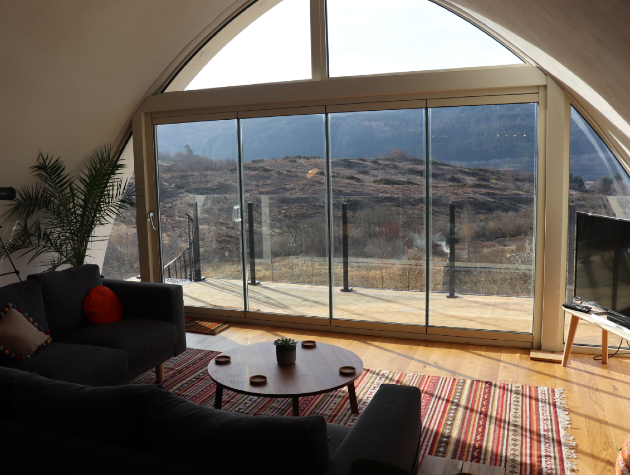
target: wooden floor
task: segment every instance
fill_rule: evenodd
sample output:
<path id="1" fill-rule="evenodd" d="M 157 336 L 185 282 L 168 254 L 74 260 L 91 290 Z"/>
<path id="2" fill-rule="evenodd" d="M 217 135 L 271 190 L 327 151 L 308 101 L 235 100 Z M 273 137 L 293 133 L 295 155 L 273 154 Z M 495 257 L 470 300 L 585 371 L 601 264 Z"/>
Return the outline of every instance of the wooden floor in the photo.
<path id="1" fill-rule="evenodd" d="M 354 352 L 361 357 L 366 368 L 500 382 L 565 388 L 572 424 L 571 432 L 577 442 L 578 474 L 615 474 L 614 463 L 621 444 L 630 433 L 630 358 L 612 358 L 606 366 L 592 359 L 592 355 L 572 355 L 568 368 L 552 363 L 536 362 L 529 359 L 529 350 L 409 340 L 369 336 L 310 331 L 246 324 L 235 324 L 216 336 L 187 333 L 188 347 L 219 351 L 225 351 L 236 346 L 273 340 L 281 336 L 287 336 L 298 340 L 311 339 L 344 347 Z"/>
<path id="2" fill-rule="evenodd" d="M 533 298 L 474 295 L 461 295 L 454 299 L 446 298 L 446 293 L 431 293 L 430 304 L 430 325 L 460 328 L 531 333 L 533 316 Z M 426 297 L 424 292 L 356 288 L 351 292 L 341 292 L 335 288 L 334 299 L 335 318 L 418 325 L 424 323 Z M 283 314 L 328 317 L 328 288 L 324 286 L 269 282 L 256 286 L 248 286 L 250 310 Z M 243 289 L 242 280 L 209 278 L 204 281 L 183 286 L 185 305 L 203 307 L 243 308 Z M 575 340 L 575 344 L 601 345 L 601 330 L 593 325 L 579 325 Z M 616 347 L 620 340 L 611 335 L 610 345 Z M 565 336 L 568 329 L 570 318 L 566 318 Z"/>

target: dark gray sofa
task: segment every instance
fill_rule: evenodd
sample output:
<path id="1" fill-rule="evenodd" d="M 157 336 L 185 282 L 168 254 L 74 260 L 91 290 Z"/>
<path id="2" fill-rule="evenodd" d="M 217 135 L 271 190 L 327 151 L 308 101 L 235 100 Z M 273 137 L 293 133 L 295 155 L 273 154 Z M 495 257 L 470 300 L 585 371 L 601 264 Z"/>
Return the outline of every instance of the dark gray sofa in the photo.
<path id="1" fill-rule="evenodd" d="M 22 472 L 33 473 L 52 468 L 67 473 L 128 473 L 139 472 L 229 475 L 259 473 L 292 473 L 304 475 L 357 475 L 367 473 L 417 473 L 421 429 L 420 414 L 420 390 L 414 387 L 382 385 L 353 428 L 325 423 L 323 416 L 291 417 L 267 416 L 248 416 L 199 406 L 169 393 L 157 385 L 129 385 L 113 387 L 89 387 L 52 380 L 13 369 L 0 368 L 0 425 L 4 433 L 2 448 L 16 467 L 20 466 Z M 386 463 L 392 471 L 385 470 L 356 472 L 351 470 L 353 462 L 364 457 Z"/>
<path id="2" fill-rule="evenodd" d="M 49 330 L 53 341 L 26 360 L 18 361 L 0 355 L 0 366 L 36 373 L 47 378 L 93 386 L 105 386 L 125 383 L 154 367 L 160 372 L 163 368 L 163 362 L 183 352 L 186 348 L 183 299 L 182 287 L 176 285 L 131 282 L 101 279 L 98 265 L 82 265 L 59 271 L 30 275 L 26 281 L 0 287 L 0 305 L 11 303 L 21 308 L 45 330 Z M 117 322 L 104 325 L 93 325 L 83 312 L 83 301 L 88 291 L 97 284 L 109 287 L 121 300 L 123 311 L 122 319 Z"/>

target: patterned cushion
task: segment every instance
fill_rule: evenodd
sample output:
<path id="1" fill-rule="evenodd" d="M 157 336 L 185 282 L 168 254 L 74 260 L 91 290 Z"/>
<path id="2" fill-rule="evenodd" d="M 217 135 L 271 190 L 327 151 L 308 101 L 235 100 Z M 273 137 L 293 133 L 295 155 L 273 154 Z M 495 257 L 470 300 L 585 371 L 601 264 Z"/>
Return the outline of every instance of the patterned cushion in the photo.
<path id="1" fill-rule="evenodd" d="M 37 323 L 25 313 L 24 315 L 17 309 L 12 307 L 12 304 L 7 304 L 8 307 L 0 308 L 0 350 L 3 355 L 18 360 L 27 359 L 42 346 L 50 342 L 49 338 L 44 332 L 40 331 L 36 327 Z"/>

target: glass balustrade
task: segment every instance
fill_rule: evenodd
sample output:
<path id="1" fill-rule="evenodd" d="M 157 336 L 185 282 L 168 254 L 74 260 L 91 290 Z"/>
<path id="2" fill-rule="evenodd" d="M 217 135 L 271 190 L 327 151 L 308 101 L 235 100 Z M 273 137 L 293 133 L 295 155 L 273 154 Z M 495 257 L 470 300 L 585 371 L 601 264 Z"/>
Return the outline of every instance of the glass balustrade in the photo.
<path id="1" fill-rule="evenodd" d="M 157 138 L 163 271 L 165 281 L 183 284 L 186 305 L 239 309 L 254 312 L 349 320 L 531 333 L 532 328 L 536 162 L 536 104 L 515 104 L 349 112 L 238 119 L 157 126 Z M 427 168 L 426 151 L 431 151 Z"/>

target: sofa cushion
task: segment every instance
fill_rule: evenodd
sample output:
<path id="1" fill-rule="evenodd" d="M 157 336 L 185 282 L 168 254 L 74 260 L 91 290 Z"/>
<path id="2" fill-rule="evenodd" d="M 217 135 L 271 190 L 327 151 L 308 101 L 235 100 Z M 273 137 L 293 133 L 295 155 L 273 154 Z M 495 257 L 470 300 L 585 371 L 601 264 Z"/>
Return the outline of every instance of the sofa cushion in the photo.
<path id="1" fill-rule="evenodd" d="M 99 325 L 113 323 L 121 319 L 122 315 L 122 306 L 119 297 L 110 289 L 102 285 L 94 287 L 89 291 L 84 300 L 84 311 L 90 321 L 94 324 Z"/>
<path id="2" fill-rule="evenodd" d="M 59 432 L 122 445 L 131 444 L 138 446 L 145 440 L 143 415 L 144 409 L 151 400 L 166 392 L 158 385 L 138 385 L 103 387 L 98 388 L 48 379 L 37 375 L 30 375 L 12 382 L 13 405 L 16 418 L 28 423 L 50 427 L 56 427 Z"/>
<path id="3" fill-rule="evenodd" d="M 353 428 L 345 425 L 327 423 L 327 431 L 329 443 L 329 452 L 331 458 L 338 448 L 349 433 Z"/>
<path id="4" fill-rule="evenodd" d="M 14 308 L 5 308 L 0 311 L 0 349 L 6 358 L 10 355 L 18 361 L 28 358 L 41 346 L 49 342 L 49 337 L 44 333 L 40 331 L 31 323 L 27 317 Z"/>
<path id="5" fill-rule="evenodd" d="M 167 450 L 183 462 L 208 463 L 208 451 L 213 452 L 212 464 L 235 473 L 259 473 L 262 467 L 274 467 L 277 472 L 287 469 L 292 473 L 309 474 L 320 473 L 328 463 L 329 450 L 325 420 L 322 416 L 292 417 L 264 416 L 248 416 L 207 408 L 184 400 L 166 392 L 152 400 L 145 409 L 146 428 L 150 443 L 158 452 Z M 176 434 L 186 434 L 182 438 Z"/>
<path id="6" fill-rule="evenodd" d="M 5 305 L 9 303 L 15 304 L 17 308 L 22 308 L 38 325 L 38 327 L 42 327 L 44 331 L 49 330 L 43 297 L 41 283 L 35 280 L 29 280 L 12 284 L 0 288 L 0 304 Z"/>
<path id="7" fill-rule="evenodd" d="M 227 475 L 208 469 L 208 463 L 202 466 L 192 466 L 171 458 L 169 453 L 150 454 L 133 444 L 125 447 L 113 442 L 95 441 L 79 434 L 66 435 L 53 426 L 46 427 L 8 419 L 0 420 L 0 425 L 4 434 L 11 434 L 2 439 L 2 452 L 11 456 L 5 457 L 3 466 L 8 467 L 11 463 L 24 462 L 11 472 L 7 467 L 7 473 L 11 475 L 25 473 L 40 474 L 58 471 L 64 475 L 109 475 L 117 473 L 140 474 L 172 474 L 183 473 L 187 475 Z"/>
<path id="8" fill-rule="evenodd" d="M 52 336 L 55 338 L 89 323 L 83 309 L 83 303 L 86 295 L 91 288 L 102 284 L 98 265 L 83 265 L 74 267 L 61 271 L 48 272 L 28 276 L 28 279 L 36 280 L 41 283 L 42 292 L 45 309 Z"/>
<path id="9" fill-rule="evenodd" d="M 10 418 L 14 415 L 11 389 L 12 383 L 16 380 L 30 375 L 31 373 L 11 368 L 0 367 L 0 418 Z"/>
<path id="10" fill-rule="evenodd" d="M 74 383 L 84 384 L 94 386 L 100 386 L 116 384 L 128 371 L 127 354 L 123 351 L 115 349 L 88 345 L 78 345 L 54 341 L 31 358 L 25 361 L 1 360 L 0 365 L 5 367 L 18 369 L 30 372 L 35 372 L 44 377 Z"/>
<path id="11" fill-rule="evenodd" d="M 177 340 L 177 329 L 174 324 L 156 320 L 138 319 L 122 320 L 106 325 L 92 325 L 80 328 L 65 334 L 55 340 L 67 343 L 98 346 L 117 349 L 127 352 L 128 367 L 132 368 L 154 358 L 167 350 L 172 350 Z"/>

